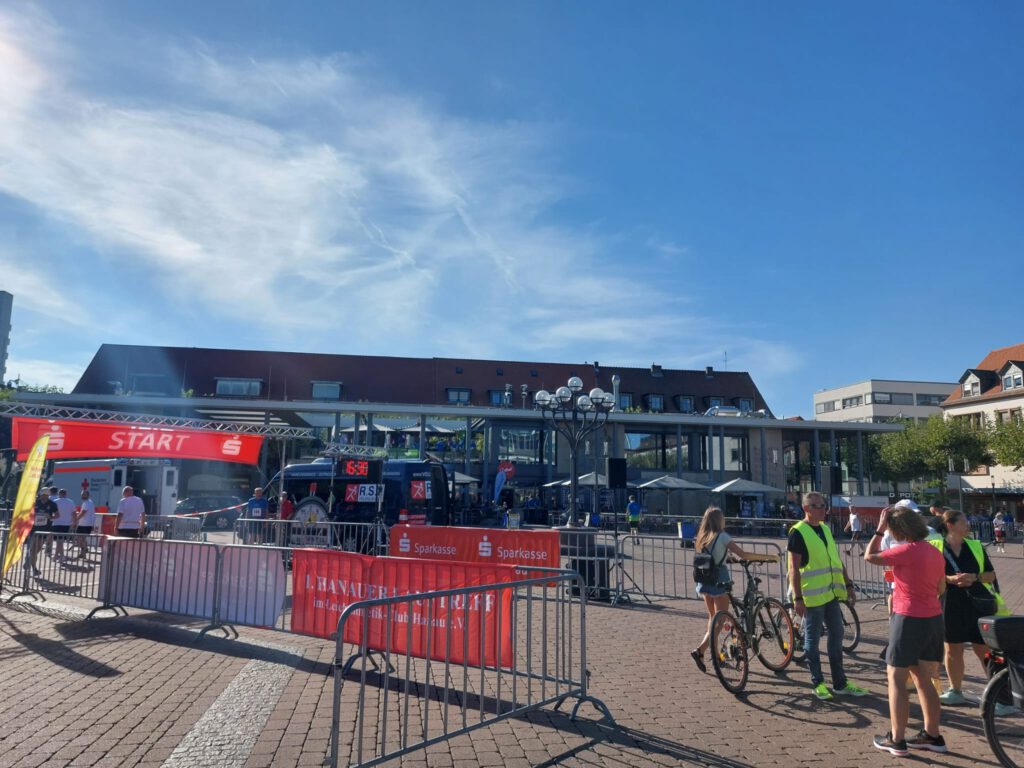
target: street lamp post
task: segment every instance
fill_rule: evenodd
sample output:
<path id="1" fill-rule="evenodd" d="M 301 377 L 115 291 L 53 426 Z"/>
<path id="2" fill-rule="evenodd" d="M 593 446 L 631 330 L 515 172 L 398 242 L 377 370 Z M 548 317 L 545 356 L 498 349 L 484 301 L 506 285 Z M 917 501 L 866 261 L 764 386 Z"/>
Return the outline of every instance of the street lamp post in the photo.
<path id="1" fill-rule="evenodd" d="M 613 397 L 596 387 L 588 393 L 582 393 L 583 383 L 579 377 L 573 376 L 568 380 L 567 385 L 560 387 L 552 394 L 542 389 L 535 394 L 534 400 L 553 429 L 567 441 L 570 453 L 570 497 L 567 526 L 577 526 L 578 494 L 578 453 L 585 437 L 603 426 L 614 406 Z"/>
<path id="2" fill-rule="evenodd" d="M 996 513 L 996 491 L 995 480 L 993 477 L 991 481 L 992 497 L 992 503 L 991 514 L 993 518 Z"/>

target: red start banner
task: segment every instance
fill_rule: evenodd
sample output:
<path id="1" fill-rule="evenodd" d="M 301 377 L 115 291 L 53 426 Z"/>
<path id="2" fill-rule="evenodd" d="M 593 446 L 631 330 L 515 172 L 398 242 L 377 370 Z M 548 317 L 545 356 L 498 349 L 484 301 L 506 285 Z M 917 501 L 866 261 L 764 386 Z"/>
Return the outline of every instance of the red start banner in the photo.
<path id="1" fill-rule="evenodd" d="M 169 458 L 225 461 L 254 465 L 258 464 L 263 436 L 215 431 L 132 425 L 128 424 L 28 418 L 13 418 L 12 442 L 17 451 L 18 460 L 24 459 L 37 439 L 45 434 L 50 436 L 47 458 L 55 459 L 108 458 Z"/>
<path id="2" fill-rule="evenodd" d="M 427 527 L 398 525 L 391 529 L 389 554 L 395 557 L 427 558 L 439 560 L 551 568 L 560 568 L 560 545 L 559 532 L 555 530 L 528 530 L 435 526 Z"/>
<path id="3" fill-rule="evenodd" d="M 510 583 L 521 577 L 512 566 L 489 566 L 421 560 L 381 558 L 345 552 L 315 549 L 296 549 L 293 554 L 293 607 L 291 631 L 329 639 L 336 634 L 341 613 L 348 605 L 364 600 L 395 597 L 481 585 Z M 510 666 L 512 662 L 512 589 L 494 590 L 447 597 L 429 597 L 383 605 L 351 614 L 344 626 L 344 642 L 361 645 L 365 636 L 369 649 L 392 652 L 474 666 Z"/>

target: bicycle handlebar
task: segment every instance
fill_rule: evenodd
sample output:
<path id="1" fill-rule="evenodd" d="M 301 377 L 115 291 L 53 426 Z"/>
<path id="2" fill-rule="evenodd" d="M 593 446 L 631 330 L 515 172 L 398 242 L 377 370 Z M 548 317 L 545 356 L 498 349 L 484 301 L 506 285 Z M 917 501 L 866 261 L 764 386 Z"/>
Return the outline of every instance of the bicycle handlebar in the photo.
<path id="1" fill-rule="evenodd" d="M 731 557 L 727 558 L 727 562 L 733 564 L 740 564 L 745 567 L 751 564 L 764 563 L 775 563 L 779 562 L 779 556 L 770 554 L 748 554 L 746 558 L 742 558 Z"/>

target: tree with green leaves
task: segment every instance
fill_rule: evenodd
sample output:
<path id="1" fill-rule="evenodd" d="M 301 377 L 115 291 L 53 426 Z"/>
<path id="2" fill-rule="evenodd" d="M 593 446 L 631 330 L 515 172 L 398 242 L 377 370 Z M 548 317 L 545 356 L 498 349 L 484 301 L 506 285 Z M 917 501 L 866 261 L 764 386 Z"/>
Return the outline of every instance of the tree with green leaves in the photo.
<path id="1" fill-rule="evenodd" d="M 972 427 L 966 421 L 955 419 L 944 419 L 942 415 L 935 415 L 923 422 L 903 421 L 903 431 L 874 436 L 872 440 L 875 475 L 893 484 L 894 492 L 898 483 L 921 479 L 938 488 L 941 499 L 945 499 L 947 475 L 951 460 L 955 467 L 961 467 L 965 459 L 970 467 L 991 463 L 992 457 L 986 432 Z"/>
<path id="2" fill-rule="evenodd" d="M 1024 422 L 1016 419 L 1011 419 L 994 424 L 990 429 L 988 437 L 993 458 L 1001 465 L 1018 469 L 1024 466 Z"/>

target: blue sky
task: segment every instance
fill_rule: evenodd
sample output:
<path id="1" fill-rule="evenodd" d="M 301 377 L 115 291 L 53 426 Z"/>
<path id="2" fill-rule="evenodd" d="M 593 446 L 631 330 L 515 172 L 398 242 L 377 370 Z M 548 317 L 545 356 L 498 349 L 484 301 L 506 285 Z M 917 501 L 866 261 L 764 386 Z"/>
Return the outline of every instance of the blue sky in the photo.
<path id="1" fill-rule="evenodd" d="M 8 378 L 71 387 L 99 344 L 106 342 L 377 354 L 724 368 L 750 371 L 777 415 L 811 415 L 813 391 L 871 377 L 954 381 L 990 349 L 1024 341 L 1019 305 L 1024 237 L 1024 5 L 1006 2 L 581 3 L 79 2 L 17 3 L 0 8 L 0 288 L 16 295 Z"/>

